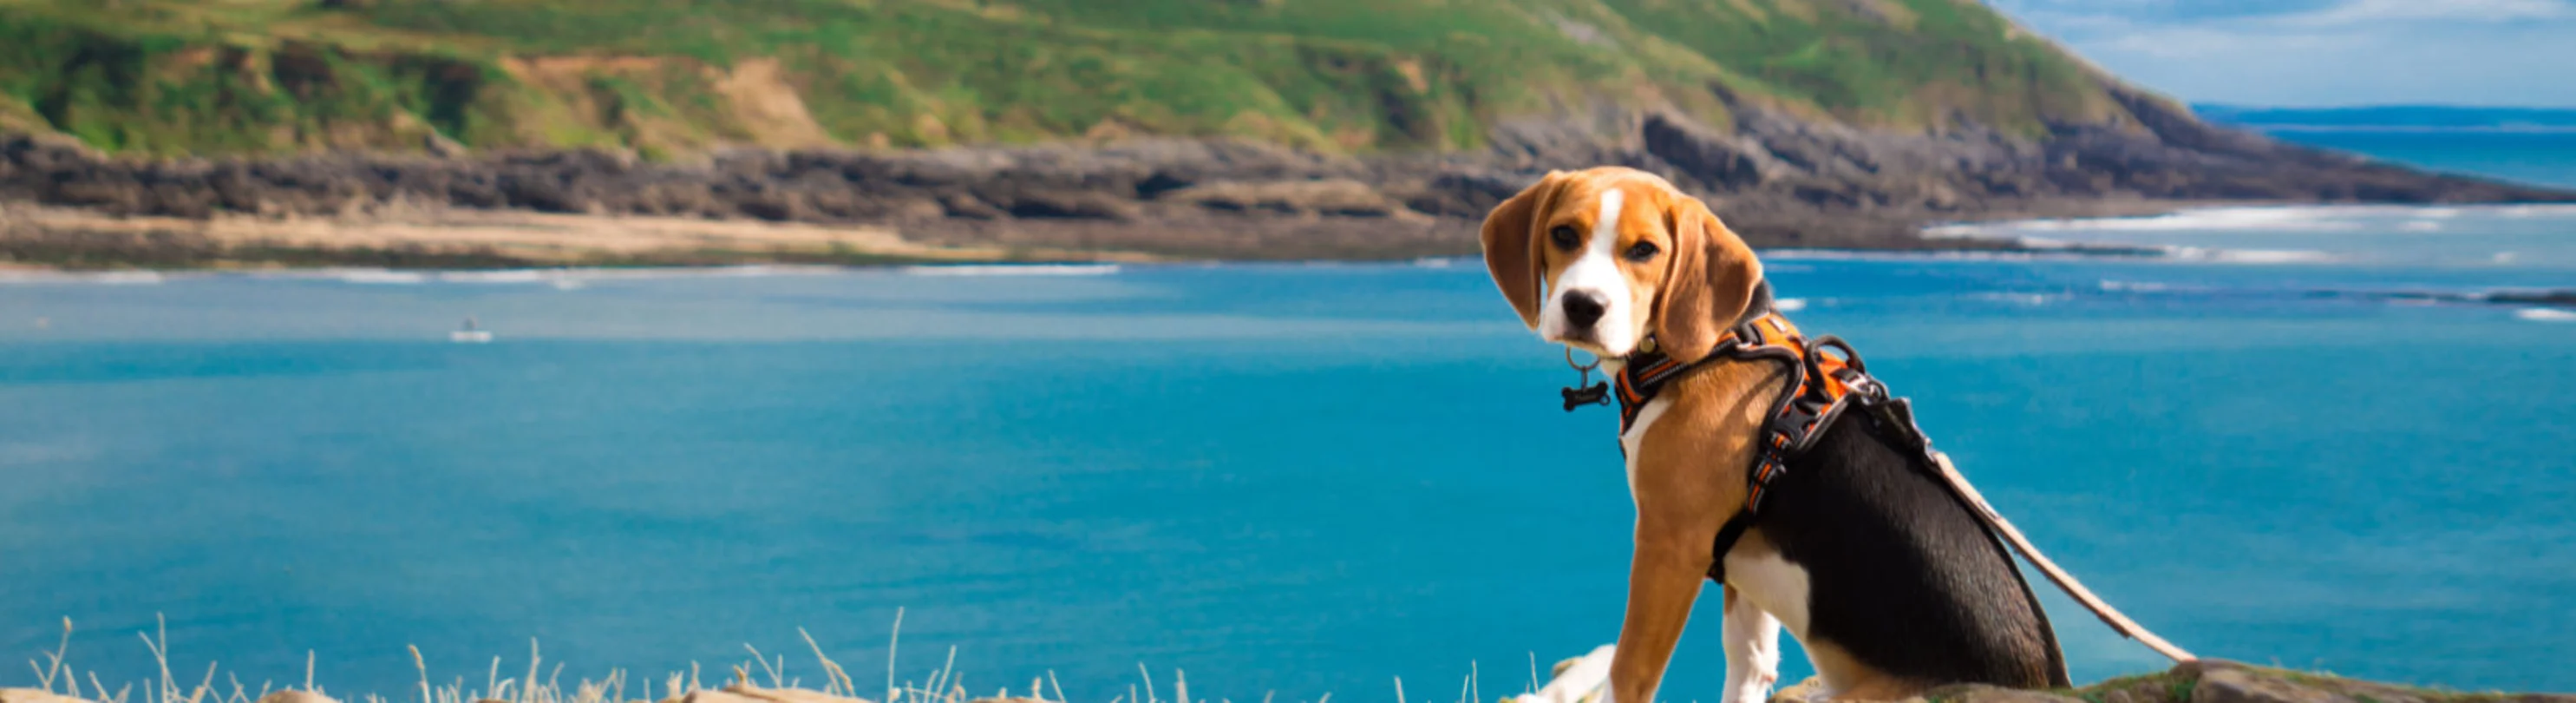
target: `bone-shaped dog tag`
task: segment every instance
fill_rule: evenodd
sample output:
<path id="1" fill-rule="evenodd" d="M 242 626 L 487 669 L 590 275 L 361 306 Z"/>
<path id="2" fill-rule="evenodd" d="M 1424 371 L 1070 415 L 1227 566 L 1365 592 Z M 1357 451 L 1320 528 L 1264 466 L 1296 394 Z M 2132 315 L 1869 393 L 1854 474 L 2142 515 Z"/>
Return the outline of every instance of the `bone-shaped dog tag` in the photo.
<path id="1" fill-rule="evenodd" d="M 1609 386 L 1605 381 L 1585 386 L 1567 387 L 1561 389 L 1565 411 L 1570 412 L 1584 405 L 1607 405 L 1609 401 Z"/>

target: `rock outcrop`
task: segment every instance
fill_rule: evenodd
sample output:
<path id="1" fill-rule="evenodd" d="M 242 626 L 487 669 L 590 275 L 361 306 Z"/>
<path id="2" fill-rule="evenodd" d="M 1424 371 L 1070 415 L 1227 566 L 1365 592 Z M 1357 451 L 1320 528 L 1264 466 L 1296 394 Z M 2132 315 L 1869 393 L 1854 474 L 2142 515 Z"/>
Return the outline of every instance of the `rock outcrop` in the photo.
<path id="1" fill-rule="evenodd" d="M 2182 664 L 2161 674 L 2116 679 L 2069 691 L 2049 692 L 2024 691 L 1984 686 L 1953 686 L 1934 689 L 1917 700 L 1947 703 L 2470 703 L 2576 703 L 2576 695 L 2447 691 L 2366 681 L 2335 676 L 2255 666 L 2220 660 L 2204 660 Z M 1774 700 L 1799 700 L 1785 694 Z"/>

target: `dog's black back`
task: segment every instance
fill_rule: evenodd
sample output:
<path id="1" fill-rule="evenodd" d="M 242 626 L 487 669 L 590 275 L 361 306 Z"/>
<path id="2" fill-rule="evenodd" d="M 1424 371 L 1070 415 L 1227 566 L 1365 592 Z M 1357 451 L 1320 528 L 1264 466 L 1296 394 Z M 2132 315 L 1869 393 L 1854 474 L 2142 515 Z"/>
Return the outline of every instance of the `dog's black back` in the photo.
<path id="1" fill-rule="evenodd" d="M 1755 524 L 1789 561 L 1805 569 L 1810 584 L 1808 637 L 1831 642 L 1865 664 L 1897 676 L 1939 683 L 1980 683 L 2023 688 L 2068 686 L 2062 654 L 2044 612 L 2000 545 L 1922 463 L 1927 459 L 1886 440 L 1897 432 L 1863 408 L 1852 408 L 1826 427 L 1810 450 L 1788 462 L 1789 472 L 1775 479 Z"/>

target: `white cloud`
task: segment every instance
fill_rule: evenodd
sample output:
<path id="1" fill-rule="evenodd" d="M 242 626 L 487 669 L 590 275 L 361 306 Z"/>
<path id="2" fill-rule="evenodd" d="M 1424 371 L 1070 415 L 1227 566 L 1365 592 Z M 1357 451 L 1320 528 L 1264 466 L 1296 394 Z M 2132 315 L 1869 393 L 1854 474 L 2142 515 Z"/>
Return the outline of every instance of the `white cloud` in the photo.
<path id="1" fill-rule="evenodd" d="M 2353 48 L 2368 42 L 2367 38 L 2348 34 L 2318 33 L 2253 33 L 2201 26 L 2174 26 L 2141 28 L 2089 44 L 2092 49 L 2171 60 L 2185 60 L 2257 52 L 2291 51 L 2310 52 Z"/>
<path id="2" fill-rule="evenodd" d="M 2426 21 L 2508 22 L 2520 20 L 2565 18 L 2573 14 L 2570 7 L 2559 0 L 2349 0 L 2342 4 L 2321 10 L 2280 16 L 2279 21 L 2291 24 L 2322 26 L 2352 25 L 2397 21 Z"/>
<path id="3" fill-rule="evenodd" d="M 2027 26 L 2051 36 L 2116 74 L 2189 100 L 2263 104 L 2462 103 L 2467 104 L 2576 105 L 2576 81 L 2567 81 L 2555 67 L 2576 63 L 2576 0 L 2340 0 L 2324 3 L 2266 3 L 2262 5 L 2193 5 L 2170 0 L 2142 3 L 2120 0 L 2082 3 L 2065 0 L 1993 0 Z"/>

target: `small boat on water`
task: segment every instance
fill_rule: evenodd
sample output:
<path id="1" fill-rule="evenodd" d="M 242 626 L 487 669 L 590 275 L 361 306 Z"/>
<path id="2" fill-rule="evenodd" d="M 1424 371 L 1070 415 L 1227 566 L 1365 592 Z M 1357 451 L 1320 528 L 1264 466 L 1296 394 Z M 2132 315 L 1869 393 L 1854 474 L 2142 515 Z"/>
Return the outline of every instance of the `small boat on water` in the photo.
<path id="1" fill-rule="evenodd" d="M 470 316 L 464 320 L 463 327 L 450 333 L 450 340 L 455 343 L 490 343 L 493 338 L 492 332 L 480 329 L 476 319 Z"/>

